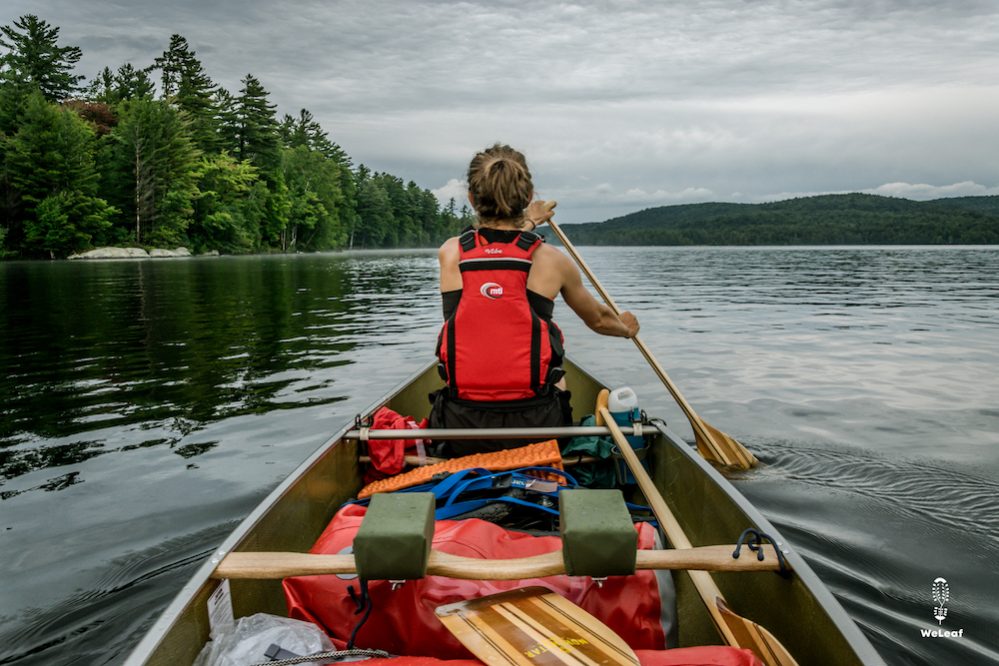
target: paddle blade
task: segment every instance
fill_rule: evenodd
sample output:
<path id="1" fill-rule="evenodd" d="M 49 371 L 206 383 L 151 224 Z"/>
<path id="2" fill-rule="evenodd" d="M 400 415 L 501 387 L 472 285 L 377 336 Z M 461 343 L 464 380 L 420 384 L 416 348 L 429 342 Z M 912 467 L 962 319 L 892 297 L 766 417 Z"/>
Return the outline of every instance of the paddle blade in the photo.
<path id="1" fill-rule="evenodd" d="M 765 628 L 750 620 L 734 613 L 721 598 L 716 598 L 716 604 L 723 620 L 736 639 L 736 644 L 740 647 L 752 649 L 766 666 L 798 666 L 797 662 L 775 636 Z"/>
<path id="2" fill-rule="evenodd" d="M 708 441 L 695 429 L 695 442 L 698 450 L 702 457 L 725 467 L 731 467 L 741 469 L 748 469 L 757 465 L 759 461 L 746 447 L 730 436 L 701 419 L 700 423 L 712 441 Z"/>
<path id="3" fill-rule="evenodd" d="M 605 625 L 578 606 L 543 587 L 534 586 L 441 606 L 436 609 L 436 614 L 445 626 L 470 652 L 489 666 L 550 666 L 639 665 L 637 656 L 625 642 Z"/>

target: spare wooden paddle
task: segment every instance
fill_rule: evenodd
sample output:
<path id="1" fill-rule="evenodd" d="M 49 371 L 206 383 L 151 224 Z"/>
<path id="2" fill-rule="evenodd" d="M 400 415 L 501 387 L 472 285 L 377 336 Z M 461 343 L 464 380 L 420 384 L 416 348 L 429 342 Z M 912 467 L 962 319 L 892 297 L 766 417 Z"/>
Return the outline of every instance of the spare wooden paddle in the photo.
<path id="1" fill-rule="evenodd" d="M 445 626 L 470 652 L 489 666 L 608 666 L 617 665 L 636 666 L 640 663 L 632 649 L 607 626 L 578 606 L 543 587 L 534 586 L 441 606 L 436 609 L 436 614 Z"/>
<path id="2" fill-rule="evenodd" d="M 636 335 L 632 340 L 688 418 L 694 433 L 696 446 L 703 458 L 723 466 L 746 469 L 757 465 L 757 459 L 747 448 L 730 436 L 707 423 L 699 417 L 674 384 L 643 341 Z M 582 270 L 606 303 L 619 316 L 621 311 L 590 269 L 561 229 L 550 219 L 548 223 L 563 245 Z"/>
<path id="3" fill-rule="evenodd" d="M 708 572 L 690 570 L 688 574 L 719 632 L 729 645 L 753 650 L 766 666 L 797 666 L 797 662 L 775 636 L 762 626 L 733 612 L 728 606 L 721 592 Z M 674 549 L 687 549 L 692 547 L 689 540 L 659 491 L 632 449 L 631 445 L 617 426 L 605 403 L 601 405 L 598 398 L 597 410 L 611 431 L 613 438 L 660 525 Z"/>

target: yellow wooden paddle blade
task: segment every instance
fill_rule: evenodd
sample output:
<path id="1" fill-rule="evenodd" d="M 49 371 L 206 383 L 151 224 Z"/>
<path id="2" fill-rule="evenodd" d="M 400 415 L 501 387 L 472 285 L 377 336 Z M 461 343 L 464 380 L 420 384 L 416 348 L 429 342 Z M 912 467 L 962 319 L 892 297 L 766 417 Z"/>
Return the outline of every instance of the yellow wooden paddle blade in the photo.
<path id="1" fill-rule="evenodd" d="M 730 436 L 707 423 L 701 419 L 701 423 L 710 438 L 710 442 L 695 429 L 695 443 L 700 454 L 706 459 L 722 466 L 740 469 L 748 469 L 757 465 L 759 461 L 746 447 Z"/>
<path id="2" fill-rule="evenodd" d="M 601 408 L 607 408 L 609 401 L 609 390 L 605 388 L 598 393 L 594 407 L 595 425 L 600 426 L 606 425 L 601 414 Z"/>
<path id="3" fill-rule="evenodd" d="M 633 650 L 607 626 L 578 606 L 543 587 L 534 586 L 441 606 L 436 609 L 436 615 L 453 635 L 478 658 L 490 666 L 638 666 L 639 661 Z"/>
<path id="4" fill-rule="evenodd" d="M 798 666 L 796 661 L 778 639 L 767 629 L 752 621 L 736 614 L 729 608 L 723 599 L 717 598 L 716 603 L 723 620 L 736 639 L 736 643 L 739 647 L 752 649 L 766 666 Z"/>

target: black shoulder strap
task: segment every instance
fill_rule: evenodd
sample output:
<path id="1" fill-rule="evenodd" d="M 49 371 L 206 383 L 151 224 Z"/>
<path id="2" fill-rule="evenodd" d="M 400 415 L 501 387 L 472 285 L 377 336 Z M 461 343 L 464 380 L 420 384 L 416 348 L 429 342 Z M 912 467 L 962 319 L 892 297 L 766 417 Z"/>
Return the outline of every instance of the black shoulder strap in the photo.
<path id="1" fill-rule="evenodd" d="M 527 231 L 522 231 L 519 235 L 516 241 L 516 246 L 525 251 L 529 249 L 542 238 L 539 235 L 533 232 Z"/>
<path id="2" fill-rule="evenodd" d="M 459 240 L 462 249 L 466 252 L 470 251 L 476 247 L 476 230 L 469 228 L 460 235 Z"/>

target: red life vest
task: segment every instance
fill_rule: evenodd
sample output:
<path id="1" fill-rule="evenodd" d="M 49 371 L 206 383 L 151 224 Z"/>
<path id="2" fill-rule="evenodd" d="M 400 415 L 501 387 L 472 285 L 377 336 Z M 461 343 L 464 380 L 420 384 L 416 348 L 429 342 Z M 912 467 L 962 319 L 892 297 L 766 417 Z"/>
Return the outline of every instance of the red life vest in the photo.
<path id="1" fill-rule="evenodd" d="M 526 285 L 534 253 L 542 242 L 541 236 L 530 232 L 522 232 L 510 242 L 488 242 L 478 231 L 470 229 L 460 236 L 460 269 L 462 281 L 462 292 L 457 308 L 444 324 L 438 338 L 437 355 L 441 363 L 442 375 L 450 388 L 452 396 L 461 399 L 492 402 L 528 399 L 543 393 L 547 385 L 555 382 L 562 374 L 552 374 L 553 369 L 561 369 L 564 342 L 561 332 L 550 318 L 542 316 L 531 306 Z"/>

